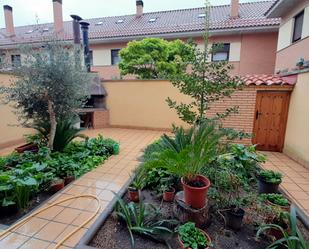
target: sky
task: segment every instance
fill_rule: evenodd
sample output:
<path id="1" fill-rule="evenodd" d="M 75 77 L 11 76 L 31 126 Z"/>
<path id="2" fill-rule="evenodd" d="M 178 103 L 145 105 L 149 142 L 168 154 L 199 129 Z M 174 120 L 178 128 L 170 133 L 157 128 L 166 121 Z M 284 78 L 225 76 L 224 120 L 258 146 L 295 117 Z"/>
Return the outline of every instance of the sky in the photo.
<path id="1" fill-rule="evenodd" d="M 63 0 L 63 14 L 64 20 L 71 20 L 70 15 L 75 13 L 85 19 L 89 18 L 109 16 L 129 14 L 135 14 L 135 0 Z M 40 23 L 53 22 L 53 17 L 52 0 L 0 0 L 1 5 L 9 5 L 13 7 L 14 23 L 15 26 L 20 26 Z M 144 12 L 160 11 L 165 10 L 176 9 L 191 8 L 204 6 L 205 0 L 144 0 Z M 212 5 L 216 5 L 229 4 L 231 0 L 210 0 Z M 0 11 L 0 27 L 5 27 L 3 13 L 3 9 L 1 6 Z M 240 0 L 240 2 L 253 2 L 258 0 Z"/>

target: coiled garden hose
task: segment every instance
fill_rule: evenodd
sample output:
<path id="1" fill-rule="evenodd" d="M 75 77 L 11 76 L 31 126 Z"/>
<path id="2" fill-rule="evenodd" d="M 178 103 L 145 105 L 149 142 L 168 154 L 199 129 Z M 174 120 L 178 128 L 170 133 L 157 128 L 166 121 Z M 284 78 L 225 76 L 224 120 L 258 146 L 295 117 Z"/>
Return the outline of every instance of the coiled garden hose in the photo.
<path id="1" fill-rule="evenodd" d="M 91 198 L 96 200 L 97 202 L 97 208 L 93 214 L 84 222 L 58 242 L 54 248 L 55 249 L 59 248 L 65 241 L 71 237 L 76 233 L 89 222 L 97 215 L 101 208 L 100 200 L 95 196 L 93 195 L 80 195 L 76 196 L 73 196 L 59 201 L 51 204 L 33 213 L 24 219 L 18 222 L 4 231 L 0 233 L 0 238 L 7 235 L 7 234 L 13 230 L 18 228 L 28 221 L 28 220 L 46 210 L 52 207 L 62 203 L 73 199 L 84 198 Z"/>

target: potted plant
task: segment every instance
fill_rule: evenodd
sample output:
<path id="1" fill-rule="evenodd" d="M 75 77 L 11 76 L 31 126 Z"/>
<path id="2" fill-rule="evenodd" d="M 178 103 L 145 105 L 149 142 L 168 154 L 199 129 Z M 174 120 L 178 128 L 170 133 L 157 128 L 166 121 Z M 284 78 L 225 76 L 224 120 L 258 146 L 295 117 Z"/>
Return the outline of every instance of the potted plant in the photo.
<path id="1" fill-rule="evenodd" d="M 302 70 L 300 69 L 304 69 L 304 62 L 305 62 L 304 58 L 300 58 L 298 62 L 297 61 L 296 65 L 298 68 L 298 69 Z"/>
<path id="2" fill-rule="evenodd" d="M 279 186 L 282 181 L 282 174 L 278 172 L 275 172 L 271 170 L 264 170 L 260 172 L 259 177 L 259 193 L 277 193 L 278 191 Z"/>
<path id="3" fill-rule="evenodd" d="M 284 211 L 289 212 L 290 212 L 290 204 L 289 200 L 282 195 L 283 194 L 272 193 L 270 194 L 261 194 L 260 197 L 266 204 L 278 207 Z"/>
<path id="4" fill-rule="evenodd" d="M 60 178 L 64 179 L 64 184 L 67 185 L 72 182 L 76 179 L 76 175 L 79 169 L 79 165 L 73 161 L 73 159 L 68 156 L 64 156 L 58 153 L 57 159 L 57 163 L 54 165 L 55 171 L 56 176 Z"/>
<path id="5" fill-rule="evenodd" d="M 138 172 L 135 177 L 131 184 L 128 188 L 128 194 L 130 201 L 137 202 L 139 202 L 140 198 L 140 192 L 144 185 L 143 182 L 143 178 L 141 173 L 139 172 Z"/>
<path id="6" fill-rule="evenodd" d="M 191 142 L 179 151 L 172 149 L 167 149 L 157 154 L 153 160 L 146 162 L 146 166 L 155 168 L 156 167 L 165 168 L 170 174 L 181 177 L 181 181 L 184 193 L 184 200 L 187 205 L 195 209 L 202 209 L 206 204 L 208 190 L 211 184 L 209 179 L 202 174 L 204 168 L 215 160 L 219 147 L 220 140 L 222 136 L 219 132 L 214 123 L 205 121 L 194 127 L 188 132 L 192 132 Z"/>
<path id="7" fill-rule="evenodd" d="M 55 178 L 52 182 L 50 186 L 50 191 L 53 193 L 55 193 L 64 188 L 64 180 L 60 178 Z"/>
<path id="8" fill-rule="evenodd" d="M 188 222 L 183 225 L 182 225 L 177 229 L 178 233 L 178 239 L 180 244 L 180 248 L 183 249 L 209 249 L 212 245 L 210 236 L 204 231 L 200 229 L 196 228 L 195 224 L 191 222 Z"/>
<path id="9" fill-rule="evenodd" d="M 160 188 L 160 192 L 161 192 L 163 196 L 163 200 L 167 202 L 172 202 L 174 200 L 175 192 L 176 191 L 174 187 L 173 188 L 174 182 L 174 177 L 170 176 L 169 177 L 165 177 L 160 179 L 160 184 L 161 184 Z"/>

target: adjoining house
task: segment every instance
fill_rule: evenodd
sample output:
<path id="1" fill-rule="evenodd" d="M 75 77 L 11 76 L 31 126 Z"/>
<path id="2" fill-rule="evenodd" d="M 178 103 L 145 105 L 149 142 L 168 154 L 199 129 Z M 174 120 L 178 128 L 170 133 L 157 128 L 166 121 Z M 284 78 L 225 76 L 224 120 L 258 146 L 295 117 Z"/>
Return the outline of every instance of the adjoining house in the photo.
<path id="1" fill-rule="evenodd" d="M 224 125 L 255 134 L 253 138 L 242 141 L 246 143 L 257 143 L 260 150 L 283 151 L 303 162 L 309 162 L 307 141 L 308 133 L 305 128 L 309 121 L 304 112 L 306 108 L 300 106 L 307 101 L 305 87 L 306 70 L 289 73 L 286 68 L 294 68 L 300 57 L 308 58 L 307 44 L 309 16 L 308 1 L 263 1 L 239 4 L 239 0 L 231 0 L 231 5 L 212 6 L 210 13 L 210 43 L 224 43 L 223 49 L 212 55 L 211 60 L 227 60 L 234 65 L 233 74 L 241 75 L 246 85 L 243 91 L 236 92 L 230 99 L 225 99 L 215 104 L 210 111 L 209 116 L 219 112 L 232 105 L 239 105 L 239 114 L 232 116 L 225 120 Z M 96 115 L 97 129 L 106 126 L 151 129 L 169 129 L 172 123 L 183 125 L 174 111 L 169 109 L 165 101 L 168 96 L 181 101 L 189 101 L 189 99 L 179 93 L 168 81 L 158 80 L 141 81 L 133 78 L 121 79 L 117 64 L 120 59 L 118 53 L 129 41 L 149 37 L 159 37 L 167 39 L 179 39 L 186 40 L 192 37 L 203 48 L 202 36 L 204 27 L 205 8 L 200 8 L 144 13 L 144 3 L 139 0 L 136 4 L 136 14 L 130 15 L 89 19 L 89 38 L 92 60 L 92 70 L 98 73 L 108 94 L 105 107 L 109 110 Z M 17 27 L 13 26 L 13 14 L 11 6 L 5 6 L 6 28 L 0 30 L 0 48 L 4 58 L 14 66 L 22 62 L 22 56 L 18 51 L 18 46 L 25 43 L 38 44 L 56 34 L 69 42 L 73 41 L 72 22 L 62 22 L 62 0 L 53 0 L 54 12 L 54 23 Z M 274 74 L 280 71 L 280 75 Z"/>

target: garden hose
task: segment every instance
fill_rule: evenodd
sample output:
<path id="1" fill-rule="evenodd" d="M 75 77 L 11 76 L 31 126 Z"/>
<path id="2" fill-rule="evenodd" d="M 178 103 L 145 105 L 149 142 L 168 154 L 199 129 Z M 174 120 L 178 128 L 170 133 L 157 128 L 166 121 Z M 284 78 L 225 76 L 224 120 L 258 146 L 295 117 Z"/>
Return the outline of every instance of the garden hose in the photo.
<path id="1" fill-rule="evenodd" d="M 97 215 L 101 208 L 100 200 L 95 196 L 93 195 L 80 195 L 76 196 L 73 196 L 59 201 L 51 204 L 33 213 L 24 219 L 18 222 L 6 230 L 0 233 L 0 238 L 6 235 L 13 230 L 16 229 L 28 221 L 28 220 L 42 212 L 54 206 L 73 199 L 84 198 L 91 198 L 96 200 L 97 202 L 97 208 L 93 214 L 84 222 L 80 225 L 74 230 L 63 238 L 63 239 L 58 242 L 54 248 L 55 249 L 59 248 L 64 242 L 76 233 L 84 226 L 89 222 Z"/>

